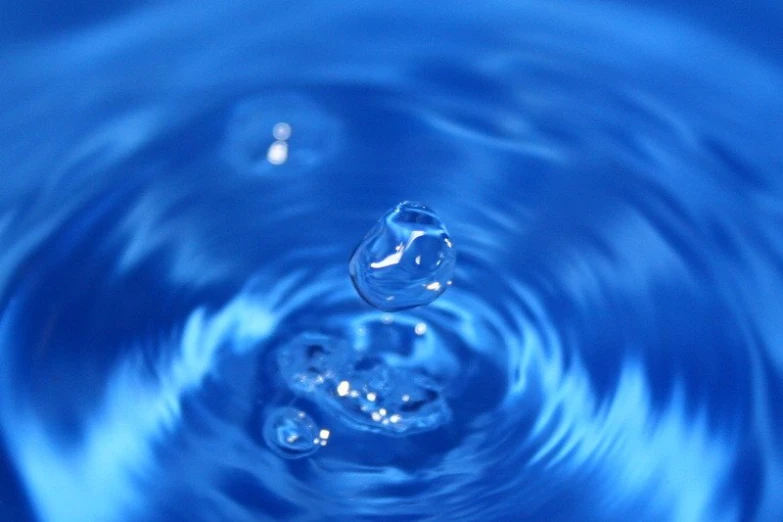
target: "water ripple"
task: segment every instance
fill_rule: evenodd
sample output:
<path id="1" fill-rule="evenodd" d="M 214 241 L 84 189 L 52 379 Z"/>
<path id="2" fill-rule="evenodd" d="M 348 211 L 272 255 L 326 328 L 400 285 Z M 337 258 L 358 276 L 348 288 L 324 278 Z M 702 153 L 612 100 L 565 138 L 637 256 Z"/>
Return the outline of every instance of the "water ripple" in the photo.
<path id="1" fill-rule="evenodd" d="M 778 99 L 783 77 L 775 63 L 679 20 L 612 5 L 462 7 L 444 15 L 412 3 L 404 9 L 357 3 L 342 9 L 307 3 L 306 11 L 268 10 L 263 5 L 139 7 L 98 25 L 11 46 L 0 53 L 0 67 L 16 80 L 0 90 L 3 186 L 0 195 L 0 421 L 5 452 L 37 518 L 44 520 L 550 520 L 779 520 L 783 514 L 781 305 L 783 248 L 782 113 Z M 279 353 L 304 331 L 341 338 L 352 354 L 403 375 L 419 375 L 440 392 L 448 420 L 390 438 L 342 414 L 339 408 L 287 385 L 276 361 Z M 350 251 L 383 210 L 402 200 L 422 200 L 437 209 L 460 252 L 453 287 L 431 305 L 388 315 L 358 299 L 346 271 Z M 285 460 L 264 438 L 263 427 L 271 412 L 306 411 L 309 429 L 328 429 L 328 442 L 304 458 Z M 272 135 L 278 123 L 290 125 L 290 136 Z M 421 45 L 421 25 L 435 45 Z"/>

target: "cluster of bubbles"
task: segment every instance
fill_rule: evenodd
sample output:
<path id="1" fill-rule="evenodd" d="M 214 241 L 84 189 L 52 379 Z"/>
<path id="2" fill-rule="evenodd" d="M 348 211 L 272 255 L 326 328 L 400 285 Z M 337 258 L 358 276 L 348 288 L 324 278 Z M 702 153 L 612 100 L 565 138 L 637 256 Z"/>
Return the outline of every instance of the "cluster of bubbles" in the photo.
<path id="1" fill-rule="evenodd" d="M 343 341 L 318 333 L 304 333 L 281 348 L 276 357 L 282 379 L 292 392 L 312 400 L 324 409 L 355 428 L 382 434 L 400 436 L 434 429 L 451 419 L 450 410 L 444 399 L 439 385 L 425 374 L 414 369 L 395 368 L 374 357 L 358 357 L 357 353 Z"/>
<path id="2" fill-rule="evenodd" d="M 405 436 L 435 429 L 450 421 L 452 414 L 440 384 L 424 372 L 414 368 L 399 368 L 371 355 L 361 355 L 346 341 L 337 337 L 315 332 L 304 332 L 278 349 L 276 360 L 282 381 L 293 394 L 311 401 L 338 420 L 355 429 L 391 436 Z M 420 203 L 403 202 L 388 211 L 368 233 L 353 253 L 350 263 L 350 274 L 357 292 L 370 304 L 384 311 L 402 310 L 431 303 L 451 285 L 456 259 L 452 241 L 442 222 L 431 209 Z M 306 412 L 290 407 L 276 409 L 266 417 L 263 437 L 276 454 L 288 458 L 309 456 L 326 443 L 329 431 L 319 427 Z"/>

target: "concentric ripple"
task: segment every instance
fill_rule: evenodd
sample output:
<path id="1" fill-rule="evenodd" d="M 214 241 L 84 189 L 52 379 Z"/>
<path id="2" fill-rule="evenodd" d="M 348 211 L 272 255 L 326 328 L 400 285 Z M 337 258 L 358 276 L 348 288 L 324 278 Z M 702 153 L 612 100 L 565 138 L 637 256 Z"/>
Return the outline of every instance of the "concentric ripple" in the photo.
<path id="1" fill-rule="evenodd" d="M 141 7 L 93 25 L 30 40 L 18 36 L 0 51 L 0 68 L 11 81 L 0 87 L 3 186 L 0 195 L 0 426 L 3 444 L 0 519 L 52 521 L 577 520 L 777 521 L 783 519 L 783 307 L 783 149 L 780 63 L 677 19 L 605 4 L 461 6 L 445 13 L 420 3 L 292 4 L 269 10 L 264 4 Z M 408 199 L 435 207 L 459 250 L 452 287 L 430 305 L 388 313 L 368 306 L 355 292 L 346 267 L 357 240 L 386 209 Z"/>

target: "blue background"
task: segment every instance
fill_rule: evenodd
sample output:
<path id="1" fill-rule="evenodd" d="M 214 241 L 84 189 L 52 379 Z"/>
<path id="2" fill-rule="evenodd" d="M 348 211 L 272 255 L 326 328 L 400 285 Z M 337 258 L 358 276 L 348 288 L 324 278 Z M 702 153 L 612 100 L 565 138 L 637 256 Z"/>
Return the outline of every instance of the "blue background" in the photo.
<path id="1" fill-rule="evenodd" d="M 783 520 L 783 336 L 783 185 L 782 12 L 779 3 L 589 2 L 444 3 L 296 2 L 186 3 L 5 2 L 0 13 L 0 411 L 0 520 L 22 520 L 748 520 Z M 292 394 L 277 371 L 274 353 L 302 331 L 324 331 L 391 366 L 425 372 L 440 384 L 454 418 L 444 427 L 406 437 L 390 437 L 356 426 L 310 397 Z M 454 287 L 431 305 L 387 317 L 360 300 L 351 285 L 346 266 L 353 248 L 382 214 L 402 200 L 421 200 L 435 209 L 448 227 L 459 253 Z M 261 429 L 270 410 L 293 403 L 332 431 L 328 444 L 306 459 L 286 460 L 271 451 Z M 281 165 L 267 160 L 275 123 L 293 127 Z"/>

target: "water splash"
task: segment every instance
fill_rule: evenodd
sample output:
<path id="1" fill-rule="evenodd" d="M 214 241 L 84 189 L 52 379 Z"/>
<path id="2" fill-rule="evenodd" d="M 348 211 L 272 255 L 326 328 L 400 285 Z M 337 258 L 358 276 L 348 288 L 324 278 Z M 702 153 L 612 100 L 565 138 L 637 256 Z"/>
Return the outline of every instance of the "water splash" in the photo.
<path id="1" fill-rule="evenodd" d="M 361 430 L 387 435 L 402 436 L 434 430 L 449 421 L 452 415 L 443 395 L 443 386 L 418 369 L 397 368 L 374 356 L 361 357 L 344 341 L 320 334 L 304 333 L 278 350 L 277 359 L 281 376 L 290 390 L 300 396 L 310 399 L 348 425 Z"/>

